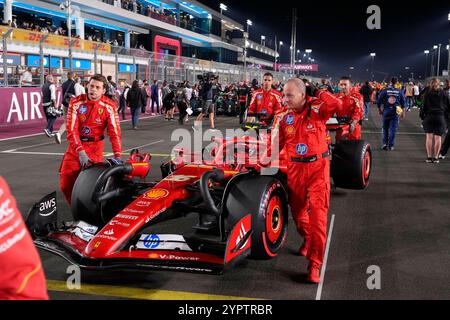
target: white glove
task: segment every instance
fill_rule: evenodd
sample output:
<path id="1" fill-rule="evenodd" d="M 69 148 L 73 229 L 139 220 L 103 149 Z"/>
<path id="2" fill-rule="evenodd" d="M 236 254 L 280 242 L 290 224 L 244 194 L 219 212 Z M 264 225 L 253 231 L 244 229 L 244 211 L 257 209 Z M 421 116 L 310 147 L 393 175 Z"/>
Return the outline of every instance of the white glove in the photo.
<path id="1" fill-rule="evenodd" d="M 89 163 L 89 162 L 93 162 L 91 160 L 88 156 L 86 152 L 86 151 L 83 150 L 79 152 L 79 158 L 80 164 L 82 168 L 86 167 Z"/>

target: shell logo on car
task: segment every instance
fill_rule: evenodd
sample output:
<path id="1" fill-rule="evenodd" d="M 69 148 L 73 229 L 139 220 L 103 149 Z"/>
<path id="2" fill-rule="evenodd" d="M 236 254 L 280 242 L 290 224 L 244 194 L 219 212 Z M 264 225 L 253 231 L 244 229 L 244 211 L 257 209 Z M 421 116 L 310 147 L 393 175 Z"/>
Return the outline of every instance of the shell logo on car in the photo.
<path id="1" fill-rule="evenodd" d="M 159 188 L 154 189 L 150 190 L 144 194 L 144 198 L 149 199 L 154 199 L 154 200 L 163 198 L 167 196 L 168 196 L 169 192 L 168 190 Z"/>

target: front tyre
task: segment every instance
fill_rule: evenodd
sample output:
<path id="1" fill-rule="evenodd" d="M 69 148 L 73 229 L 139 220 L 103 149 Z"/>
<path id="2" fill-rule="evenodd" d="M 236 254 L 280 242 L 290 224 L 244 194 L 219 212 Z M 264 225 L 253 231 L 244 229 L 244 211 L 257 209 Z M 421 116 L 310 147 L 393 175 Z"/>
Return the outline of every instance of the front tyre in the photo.
<path id="1" fill-rule="evenodd" d="M 251 213 L 252 218 L 251 256 L 256 259 L 268 259 L 276 256 L 284 244 L 287 235 L 288 215 L 287 197 L 286 192 L 282 184 L 278 179 L 268 176 L 252 176 L 239 181 L 231 188 L 230 193 L 227 199 L 227 207 L 228 215 L 225 221 L 227 230 L 231 230 L 234 225 L 246 214 Z"/>

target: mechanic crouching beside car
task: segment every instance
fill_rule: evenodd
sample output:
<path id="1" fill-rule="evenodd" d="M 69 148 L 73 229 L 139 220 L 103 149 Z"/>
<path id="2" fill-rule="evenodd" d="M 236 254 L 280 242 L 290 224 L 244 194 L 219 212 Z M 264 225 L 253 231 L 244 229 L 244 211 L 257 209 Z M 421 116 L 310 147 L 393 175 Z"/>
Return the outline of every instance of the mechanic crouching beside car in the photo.
<path id="1" fill-rule="evenodd" d="M 70 100 L 66 122 L 68 146 L 60 167 L 60 187 L 68 203 L 70 204 L 73 187 L 81 169 L 91 163 L 103 162 L 104 138 L 104 132 L 106 128 L 111 142 L 115 160 L 120 161 L 121 153 L 121 132 L 118 114 L 115 102 L 104 96 L 108 83 L 105 77 L 97 74 L 91 77 L 88 86 L 88 93 L 77 97 Z"/>
<path id="2" fill-rule="evenodd" d="M 310 84 L 307 88 L 301 79 L 290 79 L 284 87 L 284 98 L 289 109 L 276 113 L 272 129 L 272 144 L 279 143 L 279 150 L 285 149 L 288 162 L 287 174 L 289 194 L 289 203 L 298 232 L 304 238 L 304 242 L 299 251 L 300 255 L 306 256 L 309 261 L 307 282 L 320 283 L 320 271 L 323 261 L 327 229 L 327 217 L 329 205 L 330 189 L 330 158 L 325 123 L 335 112 L 342 111 L 342 102 L 327 91 L 321 91 Z"/>

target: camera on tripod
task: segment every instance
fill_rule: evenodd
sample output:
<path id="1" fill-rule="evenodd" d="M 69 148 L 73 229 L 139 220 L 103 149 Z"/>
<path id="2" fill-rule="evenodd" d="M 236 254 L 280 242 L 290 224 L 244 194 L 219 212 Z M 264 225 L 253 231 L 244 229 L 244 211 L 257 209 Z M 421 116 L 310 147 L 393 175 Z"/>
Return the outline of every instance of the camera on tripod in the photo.
<path id="1" fill-rule="evenodd" d="M 200 82 L 200 84 L 206 82 L 210 82 L 216 79 L 218 79 L 218 76 L 211 72 L 207 72 L 202 75 L 197 75 L 197 78 Z"/>
<path id="2" fill-rule="evenodd" d="M 54 106 L 51 106 L 47 108 L 47 114 L 52 116 L 55 117 L 59 117 L 63 115 L 63 111 L 59 109 Z"/>

